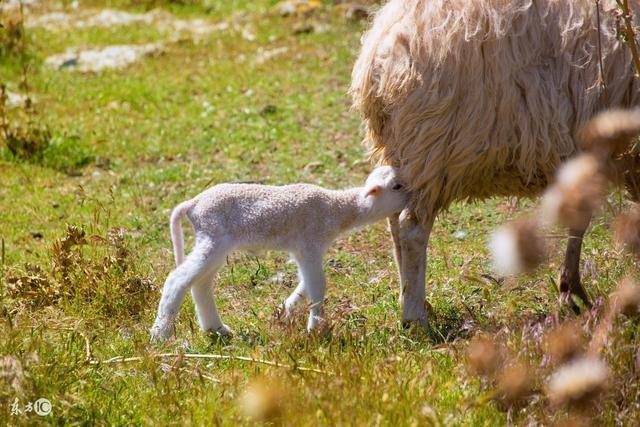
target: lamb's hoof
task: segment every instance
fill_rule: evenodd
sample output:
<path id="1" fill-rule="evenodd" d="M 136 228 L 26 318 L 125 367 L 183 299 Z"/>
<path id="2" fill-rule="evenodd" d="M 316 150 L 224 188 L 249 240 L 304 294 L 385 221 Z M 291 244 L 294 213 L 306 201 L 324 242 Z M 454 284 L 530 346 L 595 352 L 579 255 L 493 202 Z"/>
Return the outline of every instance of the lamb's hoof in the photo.
<path id="1" fill-rule="evenodd" d="M 233 335 L 233 332 L 231 328 L 224 324 L 223 325 L 216 329 L 210 331 L 220 337 L 229 337 Z"/>
<path id="2" fill-rule="evenodd" d="M 284 302 L 276 308 L 276 318 L 281 321 L 287 320 L 290 318 L 291 314 L 291 307 L 287 306 L 286 302 Z"/>
<path id="3" fill-rule="evenodd" d="M 167 341 L 172 336 L 173 332 L 173 327 L 171 323 L 165 322 L 156 322 L 151 329 L 151 341 L 157 343 L 162 343 Z"/>
<path id="4" fill-rule="evenodd" d="M 308 333 L 323 337 L 329 337 L 331 334 L 331 327 L 329 323 L 325 318 L 318 316 L 311 316 L 308 321 L 307 328 Z"/>

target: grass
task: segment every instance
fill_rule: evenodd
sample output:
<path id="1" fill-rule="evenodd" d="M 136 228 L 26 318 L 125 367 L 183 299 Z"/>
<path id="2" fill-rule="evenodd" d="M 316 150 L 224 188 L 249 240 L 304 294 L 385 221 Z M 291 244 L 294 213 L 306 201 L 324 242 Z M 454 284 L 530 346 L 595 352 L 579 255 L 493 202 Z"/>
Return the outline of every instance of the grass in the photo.
<path id="1" fill-rule="evenodd" d="M 90 2 L 93 7 L 111 6 L 137 11 L 159 4 L 183 18 L 202 17 L 218 22 L 229 20 L 255 34 L 255 41 L 242 38 L 236 30 L 215 32 L 199 43 L 184 41 L 169 45 L 163 55 L 146 59 L 123 70 L 84 74 L 48 69 L 43 58 L 72 46 L 154 42 L 167 36 L 151 26 L 137 25 L 123 29 L 89 28 L 56 32 L 34 29 L 28 32 L 33 69 L 31 86 L 41 118 L 52 132 L 52 143 L 39 161 L 14 160 L 6 151 L 0 152 L 0 234 L 4 243 L 0 289 L 0 356 L 16 358 L 19 368 L 0 370 L 0 380 L 12 385 L 0 390 L 0 423 L 16 425 L 41 422 L 36 414 L 11 415 L 11 405 L 17 398 L 22 405 L 44 396 L 52 401 L 53 411 L 46 420 L 54 424 L 251 424 L 237 403 L 247 387 L 263 379 L 286 390 L 282 421 L 297 425 L 494 425 L 553 419 L 538 402 L 528 411 L 505 411 L 498 403 L 486 400 L 484 383 L 466 372 L 464 350 L 468 338 L 478 331 L 511 330 L 514 349 L 524 340 L 521 332 L 558 314 L 556 278 L 562 258 L 562 240 L 554 240 L 550 263 L 534 274 L 497 284 L 482 275 L 491 273 L 485 244 L 489 231 L 532 204 L 523 200 L 515 210 L 510 199 L 492 199 L 482 203 L 458 204 L 440 217 L 430 239 L 427 295 L 435 316 L 429 333 L 399 327 L 398 282 L 384 223 L 342 238 L 327 255 L 325 264 L 329 287 L 326 310 L 333 324 L 330 336 L 305 335 L 303 317 L 290 325 L 277 321 L 273 313 L 295 285 L 295 272 L 284 254 L 270 253 L 259 258 L 238 254 L 231 257 L 216 282 L 218 308 L 236 334 L 230 339 L 212 338 L 198 331 L 192 301 L 185 301 L 177 327 L 177 339 L 161 347 L 150 344 L 149 335 L 162 284 L 173 266 L 167 223 L 171 207 L 214 183 L 232 181 L 279 183 L 306 181 L 334 187 L 360 184 L 368 171 L 358 116 L 350 110 L 346 92 L 364 24 L 348 22 L 329 5 L 309 19 L 325 25 L 325 31 L 294 35 L 291 27 L 302 18 L 283 18 L 272 12 L 273 0 L 218 2 L 214 7 L 128 1 Z M 585 282 L 592 295 L 604 296 L 631 265 L 611 244 L 608 226 L 614 213 L 606 211 L 595 221 L 584 247 Z M 153 359 L 153 351 L 221 354 L 261 359 L 322 370 L 322 374 L 235 360 Z M 612 403 L 600 415 L 605 424 L 617 420 L 622 406 L 629 426 L 640 419 L 639 408 Z M 16 57 L 1 58 L 0 81 L 12 83 L 20 81 Z M 143 356 L 140 362 L 93 364 L 87 360 L 105 360 L 116 356 Z M 287 51 L 261 64 L 254 60 L 261 51 L 285 46 Z M 623 329 L 637 343 L 632 322 Z"/>

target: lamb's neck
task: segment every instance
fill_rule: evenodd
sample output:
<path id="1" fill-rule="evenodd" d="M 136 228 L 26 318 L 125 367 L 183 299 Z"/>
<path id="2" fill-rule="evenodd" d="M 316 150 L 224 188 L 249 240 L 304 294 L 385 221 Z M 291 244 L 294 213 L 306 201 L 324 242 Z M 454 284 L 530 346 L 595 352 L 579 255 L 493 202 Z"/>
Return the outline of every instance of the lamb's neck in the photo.
<path id="1" fill-rule="evenodd" d="M 339 214 L 342 219 L 340 222 L 340 231 L 345 232 L 351 229 L 360 227 L 379 220 L 374 213 L 372 207 L 362 195 L 363 188 L 359 187 L 345 190 L 337 191 L 337 195 L 340 200 L 336 205 L 340 210 Z"/>

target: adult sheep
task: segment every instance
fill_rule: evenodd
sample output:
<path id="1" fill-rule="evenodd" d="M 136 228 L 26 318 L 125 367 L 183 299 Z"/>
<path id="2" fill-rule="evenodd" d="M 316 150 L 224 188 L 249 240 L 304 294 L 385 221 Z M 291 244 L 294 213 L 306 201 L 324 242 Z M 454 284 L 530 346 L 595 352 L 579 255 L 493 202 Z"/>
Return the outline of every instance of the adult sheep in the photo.
<path id="1" fill-rule="evenodd" d="M 638 105 L 639 93 L 628 48 L 616 36 L 616 20 L 612 12 L 615 2 L 602 0 L 599 15 L 594 0 L 392 0 L 376 13 L 371 29 L 364 35 L 362 49 L 353 70 L 351 92 L 355 106 L 364 117 L 367 129 L 365 143 L 377 160 L 398 167 L 412 194 L 412 212 L 390 220 L 396 260 L 399 265 L 403 321 L 428 324 L 425 302 L 425 269 L 428 238 L 437 213 L 457 200 L 480 199 L 496 195 L 534 196 L 546 186 L 560 163 L 578 151 L 577 132 L 600 109 Z M 580 282 L 579 259 L 584 229 L 571 230 L 560 282 L 561 297 L 578 310 L 571 296 L 575 295 L 589 305 L 589 299 Z"/>

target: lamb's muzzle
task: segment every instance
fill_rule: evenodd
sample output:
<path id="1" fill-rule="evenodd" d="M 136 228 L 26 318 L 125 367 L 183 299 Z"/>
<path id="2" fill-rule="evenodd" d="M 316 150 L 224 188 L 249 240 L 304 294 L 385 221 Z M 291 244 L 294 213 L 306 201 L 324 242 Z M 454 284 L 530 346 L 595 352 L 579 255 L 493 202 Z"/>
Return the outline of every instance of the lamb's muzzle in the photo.
<path id="1" fill-rule="evenodd" d="M 381 166 L 372 171 L 363 187 L 344 190 L 330 190 L 308 184 L 277 186 L 246 184 L 220 184 L 177 206 L 171 216 L 170 225 L 177 267 L 166 280 L 151 338 L 163 340 L 171 335 L 174 322 L 185 294 L 190 288 L 202 330 L 228 334 L 231 330 L 222 323 L 215 302 L 211 283 L 214 275 L 223 264 L 228 253 L 237 250 L 282 250 L 290 253 L 298 268 L 300 283 L 283 304 L 287 315 L 304 296 L 311 304 L 307 329 L 312 330 L 319 324 L 325 292 L 325 281 L 322 266 L 322 258 L 327 249 L 339 235 L 349 230 L 386 218 L 404 208 L 408 198 L 392 166 Z M 180 221 L 185 215 L 189 218 L 195 230 L 195 246 L 185 259 Z"/>

